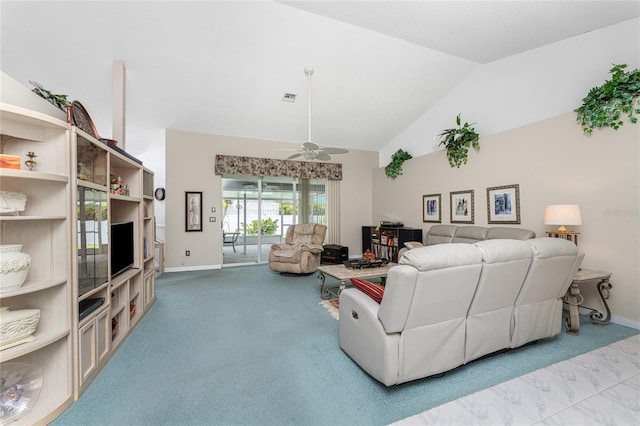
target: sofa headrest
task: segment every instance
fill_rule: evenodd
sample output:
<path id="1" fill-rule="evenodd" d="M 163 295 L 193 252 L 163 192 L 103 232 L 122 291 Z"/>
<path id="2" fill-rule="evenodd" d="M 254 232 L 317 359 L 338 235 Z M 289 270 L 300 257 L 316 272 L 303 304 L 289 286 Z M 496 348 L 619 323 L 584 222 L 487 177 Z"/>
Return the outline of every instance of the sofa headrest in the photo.
<path id="1" fill-rule="evenodd" d="M 473 243 L 485 240 L 488 228 L 476 226 L 461 226 L 456 229 L 452 243 Z"/>
<path id="2" fill-rule="evenodd" d="M 537 237 L 536 236 L 535 232 L 527 229 L 521 228 L 495 227 L 492 227 L 488 229 L 486 236 L 486 240 L 493 239 L 507 239 L 524 240 L 529 239 Z"/>
<path id="3" fill-rule="evenodd" d="M 433 270 L 457 266 L 477 264 L 482 263 L 482 256 L 480 251 L 474 244 L 453 243 L 451 244 L 440 244 L 422 247 L 407 251 L 399 261 L 400 264 L 412 266 L 421 271 Z"/>
<path id="4" fill-rule="evenodd" d="M 566 256 L 578 254 L 578 250 L 575 244 L 568 240 L 560 238 L 548 238 L 545 237 L 541 238 L 535 238 L 524 241 L 531 246 L 533 250 L 533 254 L 534 258 L 542 259 L 557 256 Z"/>
<path id="5" fill-rule="evenodd" d="M 430 245 L 448 243 L 452 242 L 453 237 L 457 228 L 457 225 L 432 225 L 427 234 L 425 240 L 425 245 Z"/>
<path id="6" fill-rule="evenodd" d="M 533 251 L 532 246 L 523 241 L 510 239 L 495 239 L 491 240 L 481 241 L 474 244 L 481 251 L 484 264 L 485 263 L 497 263 L 506 262 L 524 259 L 531 259 L 533 255 Z"/>

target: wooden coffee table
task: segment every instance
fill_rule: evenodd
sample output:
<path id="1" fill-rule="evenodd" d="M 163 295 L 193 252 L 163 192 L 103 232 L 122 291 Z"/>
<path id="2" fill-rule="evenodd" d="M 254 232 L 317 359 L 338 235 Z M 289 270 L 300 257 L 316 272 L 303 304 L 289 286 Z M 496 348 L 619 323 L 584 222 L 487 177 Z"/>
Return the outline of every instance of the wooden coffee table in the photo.
<path id="1" fill-rule="evenodd" d="M 391 262 L 383 266 L 359 269 L 348 268 L 344 264 L 330 265 L 320 265 L 318 268 L 318 280 L 320 287 L 320 291 L 322 299 L 330 299 L 332 296 L 339 297 L 340 292 L 346 288 L 347 282 L 352 278 L 367 279 L 380 277 L 384 286 L 389 270 L 398 264 Z M 325 288 L 325 281 L 327 275 L 340 281 L 340 285 L 336 287 L 331 287 Z"/>

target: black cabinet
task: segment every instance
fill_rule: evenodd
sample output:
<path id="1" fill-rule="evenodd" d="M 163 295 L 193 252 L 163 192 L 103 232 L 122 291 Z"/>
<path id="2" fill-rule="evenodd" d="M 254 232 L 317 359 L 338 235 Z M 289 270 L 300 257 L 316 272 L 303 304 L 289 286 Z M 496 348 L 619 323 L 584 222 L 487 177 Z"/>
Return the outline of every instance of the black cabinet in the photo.
<path id="1" fill-rule="evenodd" d="M 324 245 L 324 250 L 321 256 L 321 264 L 341 264 L 348 259 L 348 247 L 333 244 Z"/>
<path id="2" fill-rule="evenodd" d="M 422 242 L 423 239 L 422 230 L 418 228 L 374 226 L 362 226 L 362 241 L 363 251 L 370 250 L 377 258 L 386 259 L 392 262 L 397 262 L 398 258 L 398 251 L 403 247 L 405 242 L 412 241 L 417 241 Z"/>

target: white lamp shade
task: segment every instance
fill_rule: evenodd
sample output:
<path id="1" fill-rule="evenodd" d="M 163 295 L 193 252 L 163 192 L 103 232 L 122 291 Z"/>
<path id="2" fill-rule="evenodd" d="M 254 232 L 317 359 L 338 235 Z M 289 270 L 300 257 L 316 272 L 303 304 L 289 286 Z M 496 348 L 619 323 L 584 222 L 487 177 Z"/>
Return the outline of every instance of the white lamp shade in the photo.
<path id="1" fill-rule="evenodd" d="M 562 205 L 548 205 L 545 207 L 544 224 L 549 225 L 582 225 L 581 214 L 579 206 L 575 204 L 564 204 Z"/>

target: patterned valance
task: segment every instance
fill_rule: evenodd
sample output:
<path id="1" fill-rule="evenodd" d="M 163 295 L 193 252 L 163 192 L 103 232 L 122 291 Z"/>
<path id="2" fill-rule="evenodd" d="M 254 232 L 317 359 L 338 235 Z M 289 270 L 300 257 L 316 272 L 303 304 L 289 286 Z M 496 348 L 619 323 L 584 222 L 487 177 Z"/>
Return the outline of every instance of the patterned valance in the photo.
<path id="1" fill-rule="evenodd" d="M 342 180 L 342 164 L 336 163 L 326 163 L 283 160 L 240 156 L 216 155 L 215 168 L 215 174 L 220 175 L 239 175 L 262 176 L 280 177 L 325 179 L 332 180 Z"/>

